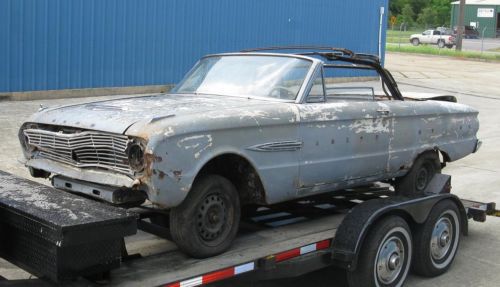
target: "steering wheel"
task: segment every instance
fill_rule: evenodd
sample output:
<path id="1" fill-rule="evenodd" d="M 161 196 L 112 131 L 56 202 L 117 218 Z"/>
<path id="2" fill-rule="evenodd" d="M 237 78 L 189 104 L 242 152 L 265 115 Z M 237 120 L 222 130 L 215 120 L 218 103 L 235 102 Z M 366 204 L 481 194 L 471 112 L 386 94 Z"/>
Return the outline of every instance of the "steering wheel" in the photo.
<path id="1" fill-rule="evenodd" d="M 286 88 L 282 86 L 276 86 L 269 92 L 268 96 L 271 97 L 282 99 L 286 99 L 288 100 L 293 99 L 294 95 Z"/>

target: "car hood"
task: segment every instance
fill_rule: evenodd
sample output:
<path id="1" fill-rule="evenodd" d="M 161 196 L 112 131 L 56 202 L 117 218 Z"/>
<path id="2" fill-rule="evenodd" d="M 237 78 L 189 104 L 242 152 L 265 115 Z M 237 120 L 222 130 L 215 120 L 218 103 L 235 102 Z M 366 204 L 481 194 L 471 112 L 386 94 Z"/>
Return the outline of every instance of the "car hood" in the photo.
<path id="1" fill-rule="evenodd" d="M 28 122 L 65 126 L 123 134 L 130 126 L 139 121 L 148 120 L 153 121 L 165 118 L 195 113 L 201 113 L 213 110 L 222 110 L 257 104 L 263 101 L 235 97 L 195 95 L 162 94 L 162 95 L 135 97 L 112 100 L 101 101 L 65 106 L 42 110 L 32 116 Z"/>

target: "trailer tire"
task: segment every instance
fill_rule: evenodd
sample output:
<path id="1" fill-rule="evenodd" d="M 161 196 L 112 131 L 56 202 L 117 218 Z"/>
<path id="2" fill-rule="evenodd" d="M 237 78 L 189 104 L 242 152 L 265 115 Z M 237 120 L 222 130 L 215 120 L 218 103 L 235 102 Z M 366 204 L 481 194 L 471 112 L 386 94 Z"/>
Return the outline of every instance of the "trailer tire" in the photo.
<path id="1" fill-rule="evenodd" d="M 369 232 L 363 243 L 360 253 L 358 264 L 355 270 L 347 272 L 347 279 L 350 287 L 372 286 L 381 287 L 397 287 L 402 286 L 406 279 L 409 271 L 412 260 L 413 247 L 410 227 L 404 219 L 398 216 L 389 216 L 384 218 L 374 225 Z"/>
<path id="2" fill-rule="evenodd" d="M 410 170 L 407 174 L 400 178 L 396 179 L 395 186 L 395 190 L 398 195 L 411 196 L 422 195 L 424 191 L 436 173 L 441 173 L 441 166 L 438 154 L 434 151 L 430 151 L 422 154 L 414 161 L 413 165 Z"/>
<path id="3" fill-rule="evenodd" d="M 233 184 L 227 179 L 218 175 L 207 175 L 196 181 L 186 199 L 178 206 L 173 208 L 170 212 L 170 227 L 172 238 L 182 251 L 195 258 L 205 258 L 217 255 L 224 252 L 229 248 L 237 233 L 240 219 L 240 205 L 239 196 Z"/>
<path id="4" fill-rule="evenodd" d="M 416 274 L 427 277 L 434 277 L 445 273 L 451 266 L 457 253 L 460 240 L 460 236 L 461 232 L 460 227 L 460 213 L 456 204 L 448 199 L 440 202 L 433 208 L 426 221 L 415 229 L 414 238 L 415 245 L 414 246 L 415 253 L 413 265 L 413 270 Z"/>

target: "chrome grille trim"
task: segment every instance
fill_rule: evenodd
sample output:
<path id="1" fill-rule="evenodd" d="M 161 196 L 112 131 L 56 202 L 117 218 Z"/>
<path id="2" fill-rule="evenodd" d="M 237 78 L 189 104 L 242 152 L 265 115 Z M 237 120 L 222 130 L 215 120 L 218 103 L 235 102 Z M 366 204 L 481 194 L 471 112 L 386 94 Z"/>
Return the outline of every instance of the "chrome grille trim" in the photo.
<path id="1" fill-rule="evenodd" d="M 122 173 L 131 174 L 132 171 L 129 165 L 126 150 L 130 141 L 128 137 L 123 135 L 111 134 L 93 131 L 87 131 L 71 133 L 66 133 L 35 129 L 26 129 L 23 132 L 27 139 L 29 145 L 36 147 L 37 151 L 36 155 L 42 158 L 53 160 L 81 168 L 91 167 L 107 169 L 117 171 Z"/>

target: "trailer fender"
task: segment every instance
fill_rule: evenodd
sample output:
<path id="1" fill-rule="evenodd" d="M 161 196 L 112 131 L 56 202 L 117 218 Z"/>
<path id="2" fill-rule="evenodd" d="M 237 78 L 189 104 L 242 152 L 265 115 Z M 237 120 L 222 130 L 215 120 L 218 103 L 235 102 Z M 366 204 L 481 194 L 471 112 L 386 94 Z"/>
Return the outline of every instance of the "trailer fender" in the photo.
<path id="1" fill-rule="evenodd" d="M 447 193 L 442 194 L 433 194 L 415 198 L 402 197 L 397 197 L 375 199 L 364 202 L 351 209 L 343 220 L 336 233 L 333 243 L 332 259 L 334 264 L 345 269 L 352 271 L 356 269 L 360 250 L 364 240 L 371 227 L 379 220 L 388 215 L 398 215 L 404 218 L 410 226 L 424 223 L 428 217 L 433 207 L 439 202 L 443 200 L 451 200 L 457 204 L 461 214 L 461 222 L 463 234 L 467 236 L 468 223 L 465 208 L 457 196 Z"/>

